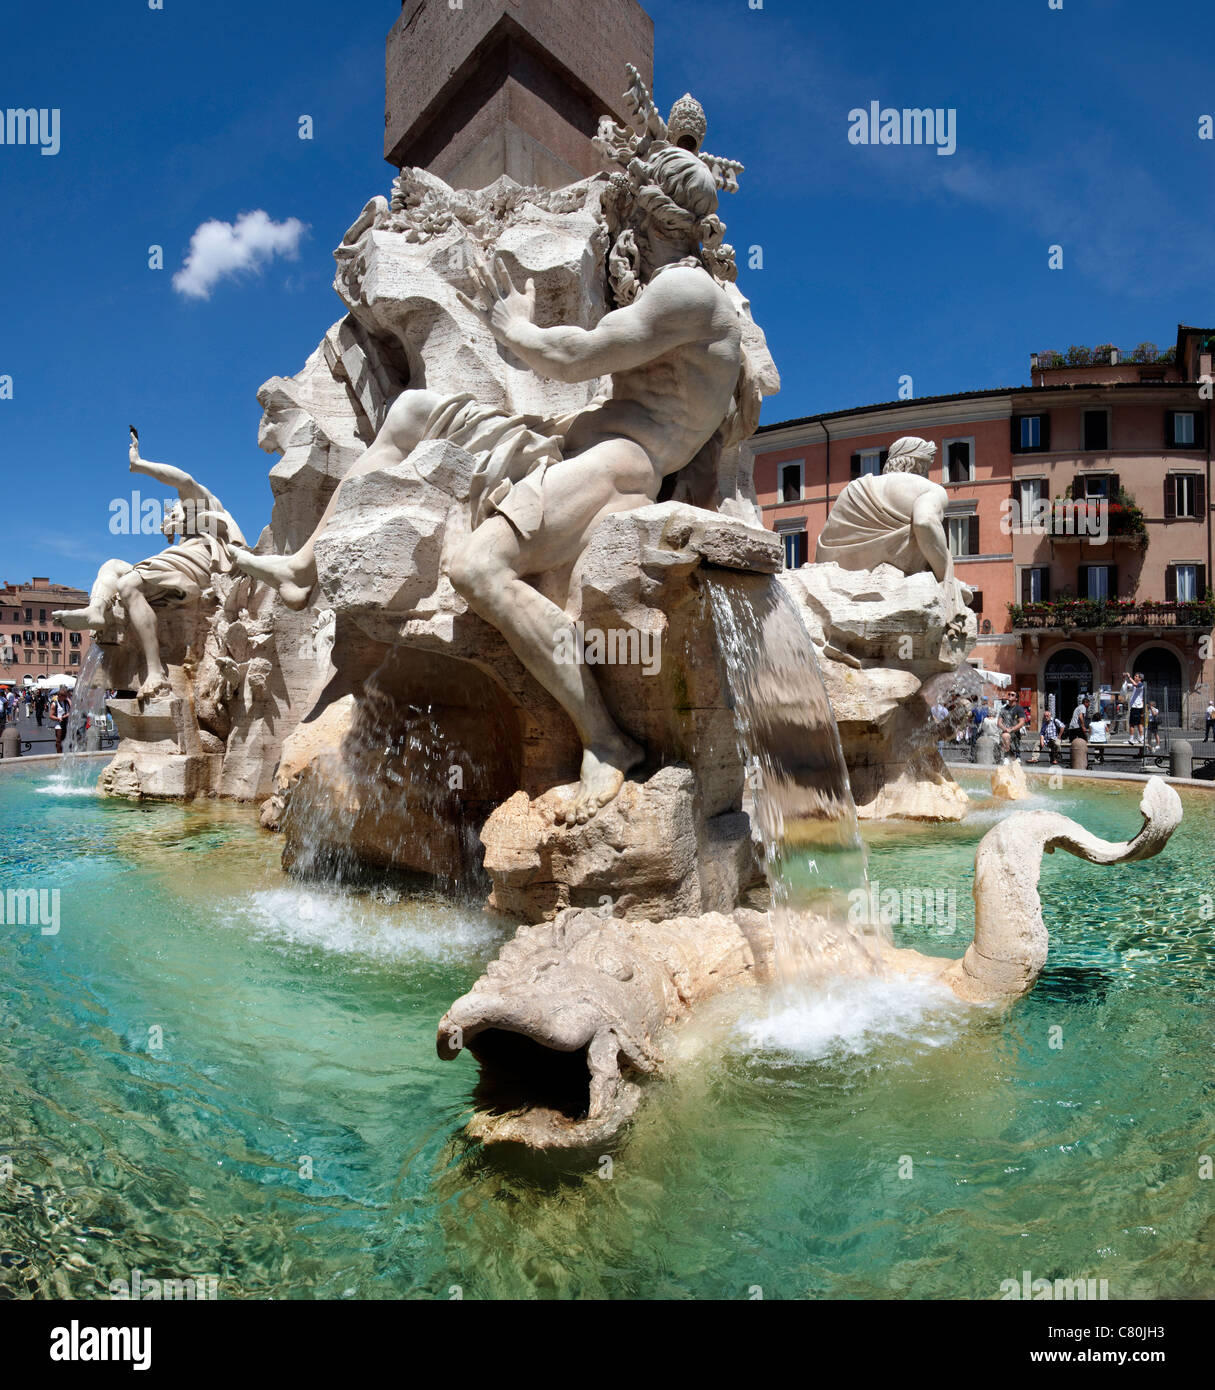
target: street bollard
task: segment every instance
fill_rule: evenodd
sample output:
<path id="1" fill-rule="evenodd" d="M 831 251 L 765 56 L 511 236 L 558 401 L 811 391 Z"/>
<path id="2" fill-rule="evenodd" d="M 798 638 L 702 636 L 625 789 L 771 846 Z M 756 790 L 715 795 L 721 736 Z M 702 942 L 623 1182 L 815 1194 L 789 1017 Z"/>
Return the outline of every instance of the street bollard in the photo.
<path id="1" fill-rule="evenodd" d="M 1183 739 L 1176 739 L 1171 742 L 1170 749 L 1170 776 L 1178 778 L 1191 778 L 1193 774 L 1193 747 L 1190 741 Z"/>

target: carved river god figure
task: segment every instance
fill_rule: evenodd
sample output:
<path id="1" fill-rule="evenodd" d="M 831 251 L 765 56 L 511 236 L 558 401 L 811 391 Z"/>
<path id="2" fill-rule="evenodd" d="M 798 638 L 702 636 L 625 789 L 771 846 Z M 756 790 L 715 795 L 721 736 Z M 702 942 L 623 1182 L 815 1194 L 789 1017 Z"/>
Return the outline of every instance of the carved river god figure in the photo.
<path id="1" fill-rule="evenodd" d="M 604 702 L 593 668 L 560 659 L 576 640 L 573 622 L 531 582 L 544 573 L 569 572 L 604 517 L 655 502 L 666 479 L 687 469 L 690 479 L 713 465 L 723 446 L 753 426 L 759 400 L 747 370 L 739 311 L 723 287 L 737 273 L 716 212 L 719 188 L 735 189 L 739 165 L 699 153 L 705 121 L 699 104 L 685 96 L 664 123 L 635 71 L 631 70 L 635 133 L 604 119 L 596 144 L 620 169 L 605 186 L 604 208 L 613 242 L 608 270 L 617 305 L 592 328 L 536 325 L 534 283 L 516 287 L 501 261 L 471 266 L 472 295 L 459 297 L 505 348 L 537 375 L 571 383 L 610 378 L 610 390 L 583 410 L 557 421 L 480 409 L 472 399 L 408 390 L 397 399 L 371 448 L 344 480 L 402 461 L 423 439 L 446 438 L 477 455 L 471 535 L 449 561 L 449 580 L 473 610 L 499 630 L 530 673 L 566 710 L 583 744 L 582 777 L 572 792 L 554 794 L 552 812 L 563 820 L 583 823 L 615 796 L 644 751 L 618 728 Z M 311 540 L 292 556 L 266 557 L 242 553 L 235 562 L 245 572 L 277 587 L 287 603 L 303 606 L 317 581 L 313 545 L 339 502 L 340 486 Z"/>
<path id="2" fill-rule="evenodd" d="M 141 459 L 137 432 L 132 428 L 129 455 L 130 470 L 151 477 L 178 492 L 178 503 L 167 509 L 161 529 L 171 542 L 167 549 L 134 565 L 112 558 L 102 566 L 92 588 L 86 608 L 56 612 L 53 616 L 65 629 L 104 629 L 116 603 L 121 603 L 126 629 L 138 643 L 144 659 L 145 677 L 137 694 L 141 702 L 170 691 L 161 655 L 155 610 L 198 601 L 211 585 L 214 574 L 232 572 L 232 545 L 246 545 L 239 525 L 214 494 L 182 469 Z"/>
<path id="3" fill-rule="evenodd" d="M 891 445 L 881 476 L 864 475 L 849 482 L 836 501 L 816 545 L 815 563 L 835 562 L 846 570 L 870 570 L 887 563 L 909 575 L 930 570 L 949 595 L 954 611 L 962 616 L 974 591 L 956 579 L 945 528 L 946 490 L 929 476 L 937 445 L 917 437 L 902 437 Z"/>

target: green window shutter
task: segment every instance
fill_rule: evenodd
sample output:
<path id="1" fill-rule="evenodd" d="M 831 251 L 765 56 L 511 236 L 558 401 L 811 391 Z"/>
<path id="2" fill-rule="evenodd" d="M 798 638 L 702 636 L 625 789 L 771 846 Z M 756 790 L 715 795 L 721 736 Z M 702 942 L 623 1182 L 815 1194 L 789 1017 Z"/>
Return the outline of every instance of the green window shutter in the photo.
<path id="1" fill-rule="evenodd" d="M 977 515 L 968 517 L 968 554 L 975 555 L 980 554 L 979 537 L 979 519 Z"/>
<path id="2" fill-rule="evenodd" d="M 861 456 L 859 452 L 853 452 L 850 457 L 850 478 L 853 479 L 860 477 L 861 465 Z"/>
<path id="3" fill-rule="evenodd" d="M 1176 481 L 1174 476 L 1166 475 L 1164 482 L 1164 521 L 1170 521 L 1176 519 Z"/>
<path id="4" fill-rule="evenodd" d="M 1165 597 L 1166 601 L 1175 601 L 1177 596 L 1177 586 L 1176 567 L 1172 565 L 1166 566 L 1165 579 Z"/>

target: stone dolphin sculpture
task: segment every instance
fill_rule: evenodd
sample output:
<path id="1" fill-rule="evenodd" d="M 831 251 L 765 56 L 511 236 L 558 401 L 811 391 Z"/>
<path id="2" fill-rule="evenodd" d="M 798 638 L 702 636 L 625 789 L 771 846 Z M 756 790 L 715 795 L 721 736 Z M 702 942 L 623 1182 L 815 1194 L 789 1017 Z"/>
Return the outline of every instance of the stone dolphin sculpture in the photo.
<path id="1" fill-rule="evenodd" d="M 772 980 L 776 953 L 767 915 L 747 910 L 653 923 L 607 918 L 589 909 L 569 909 L 548 923 L 521 928 L 471 990 L 454 1003 L 438 1027 L 438 1054 L 448 1061 L 467 1048 L 483 1069 L 469 1134 L 487 1143 L 515 1142 L 536 1148 L 583 1148 L 609 1140 L 635 1112 L 642 1091 L 626 1074 L 651 1075 L 663 1067 L 663 1034 L 685 1020 L 696 1005 L 718 993 Z M 1158 855 L 1182 820 L 1181 798 L 1161 777 L 1148 780 L 1140 803 L 1144 824 L 1129 842 L 1104 841 L 1060 813 L 1038 810 L 1011 813 L 984 836 L 975 855 L 975 937 L 960 961 L 885 945 L 878 968 L 937 977 L 967 1003 L 1010 1003 L 1030 989 L 1046 962 L 1049 940 L 1038 891 L 1043 855 L 1059 848 L 1098 865 L 1138 861 Z"/>

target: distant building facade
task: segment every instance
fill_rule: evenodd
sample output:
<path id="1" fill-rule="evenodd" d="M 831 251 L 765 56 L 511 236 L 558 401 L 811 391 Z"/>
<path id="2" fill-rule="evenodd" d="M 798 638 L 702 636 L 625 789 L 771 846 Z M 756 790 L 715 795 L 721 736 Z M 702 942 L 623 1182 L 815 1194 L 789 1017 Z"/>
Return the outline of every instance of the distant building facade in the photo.
<path id="1" fill-rule="evenodd" d="M 82 590 L 52 583 L 47 577 L 36 577 L 26 584 L 5 584 L 0 590 L 0 681 L 22 687 L 27 676 L 35 679 L 55 674 L 77 674 L 92 643 L 91 632 L 67 632 L 51 618 L 52 611 L 84 607 L 89 595 Z"/>
<path id="2" fill-rule="evenodd" d="M 766 524 L 783 536 L 787 566 L 813 561 L 815 544 L 832 504 L 851 478 L 880 470 L 891 442 L 902 435 L 919 435 L 938 444 L 934 477 L 951 495 L 945 523 L 959 578 L 976 589 L 980 637 L 971 661 L 1012 676 L 1017 692 L 1027 692 L 1036 719 L 1049 703 L 1069 715 L 1079 693 L 1117 692 L 1125 671 L 1141 670 L 1168 726 L 1198 729 L 1214 687 L 1211 496 L 1212 370 L 1215 331 L 1180 326 L 1176 346 L 1163 356 L 1145 346 L 1131 355 L 1106 347 L 1087 353 L 1033 355 L 1030 386 L 887 403 L 762 427 L 750 443 L 757 491 Z"/>

